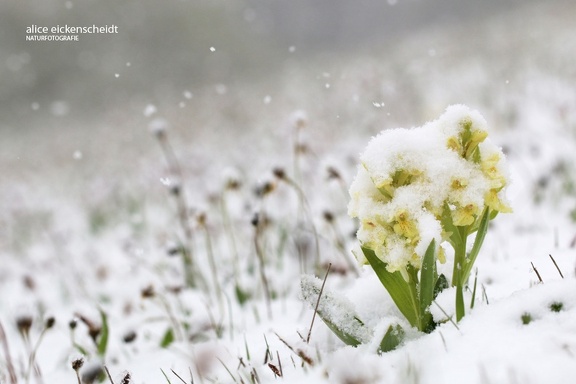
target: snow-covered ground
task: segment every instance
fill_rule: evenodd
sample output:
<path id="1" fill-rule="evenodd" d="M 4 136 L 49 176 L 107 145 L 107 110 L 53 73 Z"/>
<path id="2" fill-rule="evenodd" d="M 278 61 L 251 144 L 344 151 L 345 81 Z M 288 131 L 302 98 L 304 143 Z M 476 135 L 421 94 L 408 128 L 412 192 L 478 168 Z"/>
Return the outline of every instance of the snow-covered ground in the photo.
<path id="1" fill-rule="evenodd" d="M 328 60 L 322 56 L 304 66 L 289 63 L 279 78 L 262 84 L 222 85 L 195 90 L 179 90 L 185 106 L 141 106 L 138 113 L 106 116 L 104 124 L 53 119 L 35 130 L 15 132 L 0 141 L 0 325 L 0 383 L 61 383 L 77 381 L 71 362 L 82 355 L 85 361 L 80 373 L 87 383 L 90 371 L 105 364 L 116 384 L 129 372 L 133 383 L 189 382 L 254 383 L 288 382 L 324 383 L 572 383 L 576 373 L 576 108 L 574 4 L 536 5 L 476 23 L 422 31 L 379 52 Z M 356 223 L 347 216 L 348 188 L 356 172 L 358 156 L 373 135 L 386 128 L 420 126 L 454 103 L 464 103 L 481 112 L 489 123 L 491 139 L 506 152 L 513 179 L 507 195 L 515 212 L 494 219 L 477 262 L 479 293 L 475 306 L 460 323 L 445 322 L 429 335 L 412 331 L 398 349 L 378 356 L 372 342 L 355 348 L 343 345 L 317 317 L 307 343 L 314 310 L 300 298 L 300 276 L 306 272 L 322 278 L 331 262 L 326 288 L 350 300 L 361 317 L 375 327 L 401 315 L 370 268 L 353 264 Z M 203 280 L 193 290 L 185 285 L 182 246 L 189 250 Z M 453 311 L 451 291 L 444 292 L 431 307 L 436 317 Z M 159 118 L 168 121 L 166 137 L 158 137 Z M 48 318 L 55 317 L 55 325 L 43 332 Z"/>

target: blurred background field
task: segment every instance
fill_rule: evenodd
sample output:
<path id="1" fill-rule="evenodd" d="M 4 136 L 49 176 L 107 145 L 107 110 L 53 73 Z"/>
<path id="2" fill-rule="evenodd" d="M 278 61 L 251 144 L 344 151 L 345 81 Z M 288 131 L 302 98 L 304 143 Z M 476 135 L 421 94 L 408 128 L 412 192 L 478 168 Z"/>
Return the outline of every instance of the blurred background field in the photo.
<path id="1" fill-rule="evenodd" d="M 162 169 L 155 143 L 146 132 L 150 119 L 143 114 L 150 104 L 170 123 L 179 153 L 192 159 L 183 163 L 191 171 L 214 175 L 250 156 L 266 166 L 283 165 L 285 142 L 291 137 L 290 116 L 297 110 L 305 110 L 311 125 L 306 134 L 314 151 L 335 151 L 339 144 L 359 141 L 359 146 L 348 150 L 355 156 L 368 137 L 385 128 L 417 125 L 438 115 L 450 103 L 464 103 L 481 110 L 495 130 L 534 130 L 536 135 L 557 130 L 573 136 L 575 117 L 574 23 L 571 19 L 575 9 L 572 1 L 527 2 L 523 1 L 433 1 L 364 1 L 352 4 L 345 1 L 289 2 L 171 1 L 161 5 L 153 1 L 48 1 L 5 1 L 0 4 L 1 55 L 0 76 L 0 168 L 4 193 L 15 187 L 43 193 L 37 200 L 47 203 L 49 194 L 93 187 L 89 180 L 104 178 L 109 186 L 152 176 L 155 180 Z M 81 35 L 79 43 L 25 42 L 25 28 L 30 25 L 119 25 L 118 35 Z"/>

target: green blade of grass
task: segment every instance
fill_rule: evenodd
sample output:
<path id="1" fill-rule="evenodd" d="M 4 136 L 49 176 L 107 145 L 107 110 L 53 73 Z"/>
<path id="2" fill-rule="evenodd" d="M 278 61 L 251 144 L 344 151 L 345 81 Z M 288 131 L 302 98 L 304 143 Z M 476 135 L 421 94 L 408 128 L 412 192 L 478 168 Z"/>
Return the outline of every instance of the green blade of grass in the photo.
<path id="1" fill-rule="evenodd" d="M 163 348 L 167 348 L 174 340 L 175 339 L 173 330 L 171 327 L 167 329 L 160 343 L 160 346 Z"/>
<path id="2" fill-rule="evenodd" d="M 472 309 L 474 308 L 476 292 L 477 290 L 478 271 L 479 270 L 476 270 L 473 287 L 472 294 L 472 296 L 470 304 L 470 309 Z"/>
<path id="3" fill-rule="evenodd" d="M 99 309 L 100 314 L 101 318 L 102 328 L 97 347 L 97 352 L 99 356 L 104 357 L 106 353 L 108 343 L 109 331 L 108 323 L 107 318 L 107 314 L 101 309 Z"/>
<path id="4" fill-rule="evenodd" d="M 381 342 L 379 346 L 378 353 L 383 353 L 391 351 L 398 347 L 398 346 L 403 340 L 405 333 L 401 326 L 397 324 L 398 325 L 390 325 Z"/>

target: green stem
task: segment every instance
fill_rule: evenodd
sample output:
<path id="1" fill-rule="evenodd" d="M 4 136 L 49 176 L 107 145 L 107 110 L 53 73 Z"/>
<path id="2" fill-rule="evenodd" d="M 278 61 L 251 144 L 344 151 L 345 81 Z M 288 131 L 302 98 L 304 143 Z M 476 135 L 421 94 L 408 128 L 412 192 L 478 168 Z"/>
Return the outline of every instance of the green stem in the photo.
<path id="1" fill-rule="evenodd" d="M 468 226 L 464 227 L 458 227 L 460 241 L 456 242 L 454 266 L 452 280 L 452 285 L 456 287 L 456 318 L 459 322 L 465 314 L 465 310 L 463 294 L 463 287 L 465 283 L 464 269 L 466 268 L 466 243 L 468 235 Z"/>
<path id="2" fill-rule="evenodd" d="M 463 284 L 463 281 L 461 281 L 462 276 L 463 278 L 462 272 L 465 267 L 466 263 L 466 243 L 468 234 L 467 227 L 458 227 L 459 235 L 460 237 L 459 241 L 454 241 L 455 258 L 454 263 L 452 279 L 452 285 L 457 287 L 459 285 Z"/>
<path id="3" fill-rule="evenodd" d="M 418 330 L 423 331 L 427 325 L 424 323 L 424 319 L 423 315 L 420 310 L 418 288 L 419 284 L 418 277 L 418 272 L 414 267 L 408 266 L 407 270 L 409 275 L 410 281 L 408 282 L 411 299 L 411 306 L 414 313 L 414 317 L 417 322 L 417 326 Z"/>
<path id="4" fill-rule="evenodd" d="M 463 286 L 459 284 L 456 288 L 456 319 L 458 323 L 464 316 L 465 314 L 465 308 L 463 294 Z"/>
<path id="5" fill-rule="evenodd" d="M 490 220 L 490 211 L 488 207 L 486 207 L 483 214 L 478 227 L 476 237 L 472 248 L 463 266 L 462 280 L 465 281 L 467 280 L 471 272 L 472 268 L 479 253 L 480 249 L 482 245 L 488 229 L 488 225 Z"/>

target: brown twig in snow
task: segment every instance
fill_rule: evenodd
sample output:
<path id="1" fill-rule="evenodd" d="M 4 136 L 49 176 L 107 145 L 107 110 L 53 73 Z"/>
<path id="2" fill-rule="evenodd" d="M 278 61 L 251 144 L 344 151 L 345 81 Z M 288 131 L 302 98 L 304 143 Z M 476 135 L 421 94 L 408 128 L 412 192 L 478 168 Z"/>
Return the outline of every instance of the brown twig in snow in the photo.
<path id="1" fill-rule="evenodd" d="M 543 281 L 538 271 L 532 262 L 531 261 L 531 265 L 537 276 L 541 284 L 542 282 L 543 284 Z"/>
<path id="2" fill-rule="evenodd" d="M 114 382 L 108 369 L 106 365 L 103 366 L 105 371 L 106 372 L 109 379 L 111 383 L 112 384 L 114 384 Z"/>
<path id="3" fill-rule="evenodd" d="M 306 339 L 306 343 L 309 343 L 311 336 L 313 326 L 317 312 L 317 311 L 326 281 L 332 265 L 331 262 L 328 266 L 322 285 L 319 294 L 312 319 L 309 331 Z"/>
<path id="4" fill-rule="evenodd" d="M 564 277 L 560 269 L 555 260 L 550 253 L 549 256 L 553 263 L 560 275 L 562 279 L 563 277 L 564 279 Z"/>

